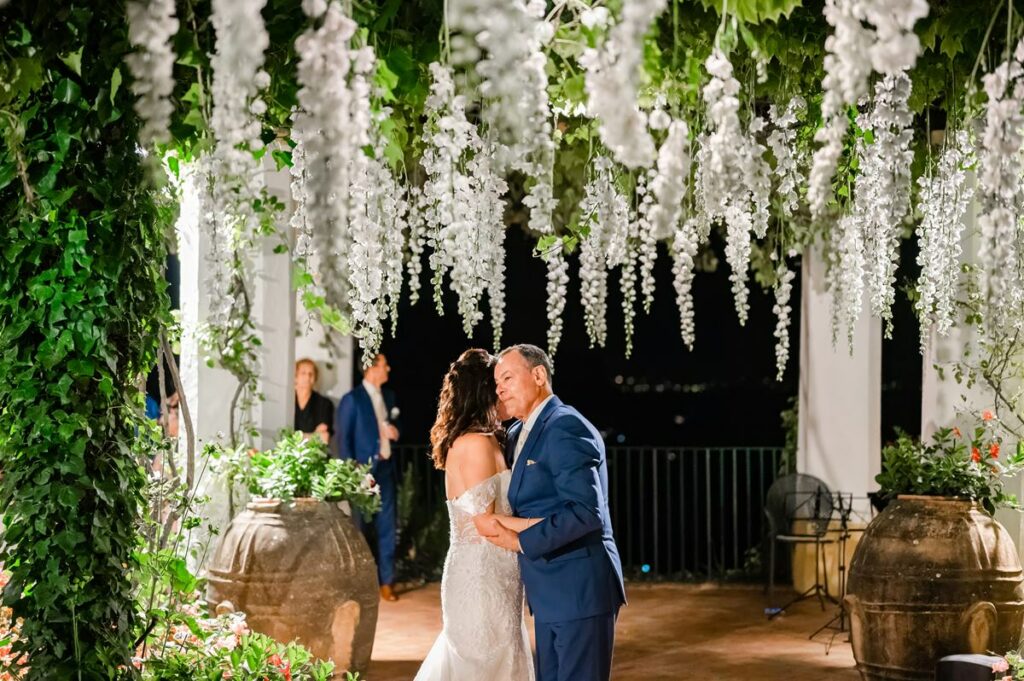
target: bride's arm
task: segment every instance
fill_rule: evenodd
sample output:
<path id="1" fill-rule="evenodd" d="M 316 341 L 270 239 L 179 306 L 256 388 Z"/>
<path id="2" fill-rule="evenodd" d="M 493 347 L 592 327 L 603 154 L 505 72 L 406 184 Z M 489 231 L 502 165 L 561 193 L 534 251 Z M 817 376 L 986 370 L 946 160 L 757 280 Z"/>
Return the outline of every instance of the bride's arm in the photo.
<path id="1" fill-rule="evenodd" d="M 501 515 L 495 515 L 496 521 L 506 528 L 516 533 L 520 533 L 532 526 L 543 521 L 543 518 L 523 518 Z"/>

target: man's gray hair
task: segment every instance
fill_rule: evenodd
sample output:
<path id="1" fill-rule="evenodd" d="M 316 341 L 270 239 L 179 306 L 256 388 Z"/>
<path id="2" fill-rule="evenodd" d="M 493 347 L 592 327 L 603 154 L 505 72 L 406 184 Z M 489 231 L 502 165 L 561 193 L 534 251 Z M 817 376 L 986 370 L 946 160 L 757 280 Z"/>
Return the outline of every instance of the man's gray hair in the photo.
<path id="1" fill-rule="evenodd" d="M 498 355 L 499 360 L 503 357 L 512 352 L 518 352 L 526 361 L 531 370 L 536 367 L 541 366 L 545 369 L 549 386 L 553 383 L 553 365 L 552 361 L 546 352 L 539 347 L 531 344 L 516 344 L 503 349 Z"/>

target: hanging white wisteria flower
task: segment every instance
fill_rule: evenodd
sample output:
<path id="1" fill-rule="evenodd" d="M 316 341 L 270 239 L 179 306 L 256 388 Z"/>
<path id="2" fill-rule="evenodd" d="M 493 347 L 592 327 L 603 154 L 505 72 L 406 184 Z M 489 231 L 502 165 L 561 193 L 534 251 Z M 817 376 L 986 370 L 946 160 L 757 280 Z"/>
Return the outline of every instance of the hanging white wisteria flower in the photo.
<path id="1" fill-rule="evenodd" d="M 701 235 L 695 218 L 689 216 L 677 230 L 672 241 L 673 271 L 673 282 L 680 315 L 680 329 L 682 338 L 688 349 L 693 350 L 695 339 L 694 305 L 692 291 L 694 275 L 695 259 L 701 243 Z"/>
<path id="2" fill-rule="evenodd" d="M 452 28 L 474 38 L 475 45 L 456 45 L 453 55 L 456 64 L 475 61 L 475 70 L 481 80 L 478 90 L 483 100 L 481 117 L 488 134 L 487 140 L 494 150 L 496 172 L 503 173 L 510 169 L 520 171 L 532 180 L 532 186 L 523 203 L 530 209 L 529 228 L 543 234 L 552 234 L 551 216 L 558 203 L 553 191 L 554 144 L 552 118 L 548 93 L 547 57 L 544 48 L 554 35 L 554 27 L 545 19 L 546 3 L 542 0 L 450 0 L 448 18 Z"/>
<path id="3" fill-rule="evenodd" d="M 865 269 L 863 220 L 856 210 L 840 217 L 829 233 L 829 248 L 828 269 L 826 277 L 827 289 L 831 299 L 832 344 L 837 342 L 841 330 L 845 330 L 850 351 L 852 353 L 855 327 L 862 308 Z"/>
<path id="4" fill-rule="evenodd" d="M 306 158 L 305 144 L 302 139 L 301 132 L 292 130 L 292 136 L 296 144 L 292 150 L 292 164 L 289 170 L 291 176 L 290 189 L 294 204 L 294 208 L 289 223 L 296 235 L 293 251 L 296 260 L 305 263 L 314 252 L 313 245 L 312 229 L 307 213 L 308 195 L 306 189 Z"/>
<path id="5" fill-rule="evenodd" d="M 169 98 L 174 88 L 173 71 L 175 56 L 171 42 L 179 27 L 173 0 L 150 0 L 143 2 L 133 0 L 126 4 L 129 42 L 138 49 L 124 58 L 133 76 L 131 88 L 136 100 L 134 107 L 142 122 L 142 127 L 139 133 L 139 142 L 145 147 L 155 143 L 166 142 L 169 138 L 169 126 L 174 107 Z"/>
<path id="6" fill-rule="evenodd" d="M 707 107 L 709 131 L 700 138 L 697 179 L 698 207 L 706 215 L 705 220 L 723 219 L 726 226 L 726 256 L 731 269 L 730 278 L 740 325 L 745 324 L 748 314 L 748 296 L 747 283 L 751 245 L 751 231 L 760 238 L 767 233 L 771 185 L 770 168 L 764 158 L 765 147 L 757 142 L 753 136 L 764 128 L 764 120 L 756 116 L 745 135 L 738 116 L 740 83 L 733 77 L 732 65 L 722 51 L 716 47 L 706 61 L 706 67 L 711 78 L 702 93 Z"/>
<path id="7" fill-rule="evenodd" d="M 560 238 L 555 244 L 545 255 L 547 266 L 547 316 L 549 325 L 547 333 L 548 355 L 555 356 L 560 341 L 563 328 L 563 320 L 562 316 L 566 303 L 568 278 L 568 264 L 565 258 L 563 242 Z"/>
<path id="8" fill-rule="evenodd" d="M 323 17 L 319 25 L 308 29 L 295 41 L 299 60 L 297 70 L 299 108 L 293 115 L 293 136 L 302 142 L 304 166 L 301 195 L 293 197 L 302 199 L 317 258 L 315 282 L 326 303 L 336 311 L 347 311 L 350 280 L 349 255 L 352 241 L 348 223 L 350 204 L 351 174 L 364 155 L 363 148 L 371 143 L 372 124 L 369 75 L 373 71 L 375 58 L 371 48 L 353 49 L 350 43 L 357 29 L 356 23 L 344 13 L 338 3 L 333 2 L 325 7 L 315 2 L 305 2 L 302 8 L 312 17 Z"/>
<path id="9" fill-rule="evenodd" d="M 638 227 L 640 235 L 641 290 L 644 297 L 644 311 L 649 312 L 653 302 L 656 285 L 653 272 L 657 255 L 657 241 L 668 238 L 674 234 L 680 221 L 690 173 L 689 132 L 686 123 L 682 121 L 673 121 L 668 125 L 669 133 L 659 150 L 657 166 L 646 174 L 652 179 L 645 184 L 638 184 L 637 191 L 640 195 L 640 223 Z"/>
<path id="10" fill-rule="evenodd" d="M 452 290 L 458 295 L 458 307 L 467 336 L 483 317 L 478 305 L 485 291 L 490 289 L 493 321 L 500 325 L 503 318 L 503 292 L 495 288 L 504 286 L 504 195 L 508 189 L 505 181 L 495 170 L 494 150 L 481 139 L 475 127 L 466 120 L 464 97 L 456 95 L 451 69 L 435 62 L 429 65 L 433 79 L 425 110 L 427 121 L 424 130 L 425 149 L 421 162 L 428 177 L 423 187 L 423 215 L 428 229 L 428 241 L 433 249 L 429 262 L 433 272 L 434 296 L 439 312 L 443 314 L 441 291 L 445 274 L 450 272 Z"/>
<path id="11" fill-rule="evenodd" d="M 873 141 L 869 145 L 863 137 L 858 142 L 860 165 L 854 188 L 854 209 L 861 218 L 863 226 L 866 272 L 866 288 L 870 298 L 872 314 L 885 321 L 885 337 L 892 337 L 892 306 L 895 301 L 895 274 L 899 259 L 899 245 L 905 221 L 910 212 L 912 151 L 911 146 L 913 117 L 907 106 L 912 84 L 905 73 L 885 77 L 876 83 L 875 96 L 870 112 L 859 117 L 858 122 L 861 128 L 872 133 Z"/>
<path id="12" fill-rule="evenodd" d="M 615 184 L 614 163 L 608 157 L 600 156 L 593 163 L 593 177 L 586 185 L 584 198 L 580 206 L 580 227 L 589 230 L 589 234 L 580 242 L 580 258 L 581 299 L 586 327 L 591 346 L 605 346 L 607 335 L 607 314 L 608 269 L 621 264 L 627 256 L 629 229 L 629 206 L 625 196 Z"/>
<path id="13" fill-rule="evenodd" d="M 791 219 L 799 208 L 799 188 L 803 186 L 805 181 L 802 172 L 805 162 L 803 155 L 797 146 L 796 141 L 798 120 L 806 110 L 806 102 L 803 97 L 796 95 L 790 99 L 782 111 L 774 104 L 769 107 L 769 118 L 773 127 L 767 139 L 767 144 L 775 160 L 773 174 L 777 180 L 776 193 L 780 199 L 780 215 L 785 220 Z"/>
<path id="14" fill-rule="evenodd" d="M 640 72 L 644 51 L 644 37 L 653 21 L 663 12 L 667 4 L 666 0 L 634 0 L 623 4 L 621 15 L 610 29 L 604 41 L 597 49 L 586 48 L 579 58 L 579 63 L 586 70 L 585 81 L 590 116 L 598 120 L 601 140 L 612 152 L 616 160 L 629 168 L 645 168 L 650 166 L 656 158 L 656 149 L 654 141 L 647 129 L 647 117 L 637 104 L 637 94 L 640 82 Z M 601 14 L 602 18 L 607 21 L 607 14 Z"/>
<path id="15" fill-rule="evenodd" d="M 348 254 L 350 283 L 349 302 L 354 330 L 361 348 L 363 358 L 372 361 L 379 349 L 383 336 L 383 321 L 391 316 L 392 332 L 397 324 L 397 308 L 402 282 L 404 241 L 403 237 L 406 225 L 407 205 L 403 189 L 382 159 L 382 149 L 377 148 L 374 159 L 364 154 L 358 158 L 350 192 L 352 199 L 349 215 L 349 226 L 352 242 L 351 250 Z"/>
<path id="16" fill-rule="evenodd" d="M 960 266 L 961 241 L 967 209 L 974 198 L 974 184 L 968 182 L 966 168 L 974 165 L 973 153 L 966 131 L 958 131 L 953 139 L 948 138 L 935 169 L 919 178 L 919 206 L 922 216 L 917 229 L 919 252 L 917 259 L 921 272 L 918 285 L 919 299 L 914 303 L 920 322 L 920 338 L 922 355 L 926 352 L 932 327 L 941 336 L 947 335 L 955 320 L 955 305 Z"/>
<path id="17" fill-rule="evenodd" d="M 638 221 L 634 219 L 627 220 L 628 228 L 621 253 L 621 260 L 616 263 L 621 265 L 620 280 L 620 288 L 622 299 L 623 322 L 625 335 L 625 354 L 627 358 L 631 356 L 633 345 L 634 323 L 636 315 L 637 281 L 637 267 L 639 256 L 637 245 L 639 238 L 635 231 L 638 225 Z"/>
<path id="18" fill-rule="evenodd" d="M 411 186 L 409 190 L 409 231 L 408 244 L 410 253 L 407 265 L 407 270 L 409 281 L 410 300 L 411 304 L 416 304 L 419 300 L 419 294 L 421 286 L 422 259 L 427 239 L 427 227 L 423 193 L 421 187 Z"/>
<path id="19" fill-rule="evenodd" d="M 816 133 L 815 140 L 823 145 L 815 151 L 808 186 L 808 199 L 813 217 L 821 217 L 832 197 L 832 178 L 843 150 L 843 144 L 848 125 L 847 109 L 867 94 L 868 82 L 872 69 L 885 75 L 893 75 L 912 68 L 920 51 L 920 42 L 913 30 L 914 23 L 928 14 L 928 3 L 924 0 L 826 0 L 824 15 L 833 30 L 826 40 L 825 49 L 822 111 L 823 125 Z"/>
<path id="20" fill-rule="evenodd" d="M 978 255 L 982 276 L 982 284 L 992 318 L 986 322 L 997 325 L 1004 325 L 1006 311 L 1019 305 L 1024 296 L 1024 285 L 1020 272 L 1021 244 L 1020 219 L 1024 195 L 1020 179 L 1024 170 L 1024 113 L 1024 39 L 1017 46 L 1011 58 L 1001 64 L 983 79 L 988 100 L 985 106 L 985 127 L 982 136 L 978 161 L 978 195 L 980 202 L 978 221 L 980 236 Z"/>
<path id="21" fill-rule="evenodd" d="M 774 333 L 776 340 L 775 352 L 776 356 L 777 380 L 782 381 L 789 356 L 790 346 L 790 340 L 789 329 L 791 313 L 790 299 L 793 287 L 792 283 L 795 277 L 795 273 L 787 267 L 784 260 L 776 267 L 774 291 L 775 301 L 773 312 L 777 317 Z"/>

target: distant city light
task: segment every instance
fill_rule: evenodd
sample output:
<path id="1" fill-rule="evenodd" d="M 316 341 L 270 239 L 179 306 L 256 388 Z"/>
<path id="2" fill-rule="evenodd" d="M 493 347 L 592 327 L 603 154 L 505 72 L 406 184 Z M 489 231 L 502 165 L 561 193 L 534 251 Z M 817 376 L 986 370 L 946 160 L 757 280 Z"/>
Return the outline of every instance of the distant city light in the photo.
<path id="1" fill-rule="evenodd" d="M 677 414 L 674 418 L 673 420 L 676 425 L 681 425 L 685 422 L 685 418 L 682 414 Z"/>
<path id="2" fill-rule="evenodd" d="M 625 442 L 626 438 L 624 434 L 619 434 L 616 438 L 617 443 L 621 444 Z"/>
<path id="3" fill-rule="evenodd" d="M 641 568 L 641 571 L 646 574 L 650 572 L 651 568 L 649 564 L 643 564 Z"/>

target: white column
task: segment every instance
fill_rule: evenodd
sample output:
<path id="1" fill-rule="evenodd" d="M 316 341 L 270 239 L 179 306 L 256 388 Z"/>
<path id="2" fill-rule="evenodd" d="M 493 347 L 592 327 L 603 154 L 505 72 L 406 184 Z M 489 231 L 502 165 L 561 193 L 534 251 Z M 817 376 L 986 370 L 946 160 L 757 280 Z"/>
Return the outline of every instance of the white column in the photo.
<path id="1" fill-rule="evenodd" d="M 820 248 L 811 247 L 803 257 L 802 279 L 799 404 L 798 471 L 821 478 L 831 490 L 851 493 L 858 498 L 878 488 L 873 478 L 880 472 L 881 411 L 881 358 L 882 338 L 880 321 L 870 315 L 866 300 L 855 329 L 853 351 L 851 355 L 845 338 L 840 338 L 833 348 L 831 324 L 831 300 L 825 285 L 825 264 Z M 863 501 L 857 504 L 859 512 L 867 512 L 867 503 Z"/>
<path id="2" fill-rule="evenodd" d="M 256 416 L 260 439 L 257 445 L 264 449 L 272 448 L 281 429 L 294 427 L 294 364 L 295 300 L 291 285 L 292 260 L 289 252 L 275 253 L 275 247 L 282 243 L 281 238 L 271 237 L 263 240 L 255 279 L 254 316 L 257 331 L 262 343 L 259 354 L 260 368 L 259 390 L 263 398 L 257 406 Z M 288 206 L 290 202 L 290 177 L 288 169 L 276 170 L 269 154 L 264 157 L 265 181 L 268 191 Z M 277 230 L 291 243 L 289 223 L 290 209 L 286 209 L 277 219 Z"/>
<path id="3" fill-rule="evenodd" d="M 205 292 L 207 273 L 207 256 L 210 250 L 209 236 L 199 230 L 199 198 L 190 172 L 183 166 L 183 184 L 179 218 L 176 226 L 178 241 L 181 276 L 180 312 L 183 331 L 180 356 L 180 372 L 182 384 L 200 448 L 205 441 L 228 440 L 230 403 L 238 381 L 224 369 L 207 367 L 204 350 L 200 347 L 198 330 L 209 313 L 209 299 Z M 184 426 L 180 430 L 184 438 Z"/>

